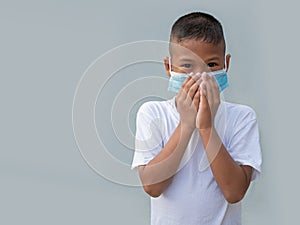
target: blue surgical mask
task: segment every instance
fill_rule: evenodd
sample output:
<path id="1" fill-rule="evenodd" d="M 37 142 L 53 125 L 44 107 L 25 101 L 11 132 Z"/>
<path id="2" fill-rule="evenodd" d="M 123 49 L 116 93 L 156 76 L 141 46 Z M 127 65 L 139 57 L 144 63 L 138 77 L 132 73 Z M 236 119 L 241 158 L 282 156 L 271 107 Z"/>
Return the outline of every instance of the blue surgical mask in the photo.
<path id="1" fill-rule="evenodd" d="M 175 72 L 174 71 L 170 71 L 171 76 L 170 76 L 168 88 L 168 91 L 178 93 L 183 83 L 188 76 L 188 74 L 184 74 Z"/>
<path id="2" fill-rule="evenodd" d="M 189 75 L 187 74 L 179 73 L 175 72 L 170 69 L 169 73 L 170 71 L 171 76 L 169 80 L 168 91 L 178 93 L 182 85 L 185 80 Z M 212 75 L 215 79 L 219 87 L 219 91 L 220 93 L 226 88 L 229 86 L 227 76 L 227 72 L 223 69 L 217 71 L 207 72 L 207 73 Z"/>
<path id="3" fill-rule="evenodd" d="M 215 79 L 219 87 L 219 91 L 220 93 L 226 88 L 229 86 L 228 81 L 227 74 L 226 70 L 222 69 L 217 71 L 208 72 L 208 74 L 211 74 Z"/>

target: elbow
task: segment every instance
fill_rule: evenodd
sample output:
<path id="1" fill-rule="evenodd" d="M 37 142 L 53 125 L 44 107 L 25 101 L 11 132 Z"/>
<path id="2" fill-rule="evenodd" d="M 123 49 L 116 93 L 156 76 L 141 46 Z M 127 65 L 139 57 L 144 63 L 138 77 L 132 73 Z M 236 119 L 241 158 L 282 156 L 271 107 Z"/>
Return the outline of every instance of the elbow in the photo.
<path id="1" fill-rule="evenodd" d="M 229 193 L 224 193 L 224 196 L 227 202 L 231 204 L 237 203 L 241 201 L 244 197 L 244 193 L 239 193 L 227 192 Z"/>
<path id="2" fill-rule="evenodd" d="M 156 198 L 160 196 L 162 194 L 165 187 L 165 183 L 163 182 L 155 182 L 155 178 L 154 180 L 153 177 L 149 175 L 146 175 L 145 170 L 144 172 L 145 166 L 139 168 L 139 174 L 143 187 L 144 191 L 150 196 L 154 198 Z"/>
<path id="3" fill-rule="evenodd" d="M 144 185 L 143 188 L 146 193 L 152 197 L 155 198 L 159 197 L 161 195 L 162 191 L 161 191 L 156 187 L 153 185 Z"/>

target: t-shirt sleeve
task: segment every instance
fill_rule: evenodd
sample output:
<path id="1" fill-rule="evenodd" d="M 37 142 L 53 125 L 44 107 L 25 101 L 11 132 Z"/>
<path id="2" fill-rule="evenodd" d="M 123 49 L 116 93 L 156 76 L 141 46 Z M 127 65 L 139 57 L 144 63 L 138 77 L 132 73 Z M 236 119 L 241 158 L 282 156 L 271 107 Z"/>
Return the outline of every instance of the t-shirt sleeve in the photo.
<path id="1" fill-rule="evenodd" d="M 238 164 L 243 165 L 250 165 L 253 169 L 252 176 L 251 180 L 255 180 L 259 176 L 261 172 L 262 156 L 261 151 L 258 125 L 255 112 L 252 110 L 249 111 L 245 117 L 241 118 L 240 121 L 233 131 L 233 134 L 227 150 L 228 150 L 232 157 Z"/>
<path id="2" fill-rule="evenodd" d="M 160 152 L 163 147 L 162 130 L 162 126 L 163 124 L 159 116 L 154 113 L 151 109 L 151 103 L 144 103 L 138 111 L 136 118 L 136 124 L 135 147 L 135 152 L 134 154 L 131 168 L 136 169 L 140 165 L 146 165 L 150 161 Z"/>

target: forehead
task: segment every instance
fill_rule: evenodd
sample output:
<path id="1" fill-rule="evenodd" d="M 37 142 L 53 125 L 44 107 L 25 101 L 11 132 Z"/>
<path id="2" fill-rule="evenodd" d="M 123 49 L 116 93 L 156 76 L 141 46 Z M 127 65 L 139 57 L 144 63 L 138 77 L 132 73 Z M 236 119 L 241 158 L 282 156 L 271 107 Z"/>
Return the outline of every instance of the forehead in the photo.
<path id="1" fill-rule="evenodd" d="M 220 60 L 224 58 L 224 43 L 215 44 L 209 43 L 199 40 L 184 40 L 183 42 L 177 43 L 172 42 L 170 45 L 170 51 L 172 59 L 177 60 L 184 58 L 186 59 L 201 60 L 205 61 L 214 58 L 219 58 Z"/>

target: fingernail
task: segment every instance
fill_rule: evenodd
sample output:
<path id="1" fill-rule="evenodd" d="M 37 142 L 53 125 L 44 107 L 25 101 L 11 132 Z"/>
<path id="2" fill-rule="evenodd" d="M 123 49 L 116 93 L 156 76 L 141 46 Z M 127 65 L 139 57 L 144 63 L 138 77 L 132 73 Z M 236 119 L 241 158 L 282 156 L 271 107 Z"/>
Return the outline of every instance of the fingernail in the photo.
<path id="1" fill-rule="evenodd" d="M 202 73 L 198 72 L 197 71 L 196 76 L 200 77 L 202 75 L 200 74 Z"/>
<path id="2" fill-rule="evenodd" d="M 202 75 L 203 79 L 206 79 L 208 74 L 205 72 L 203 72 Z"/>

